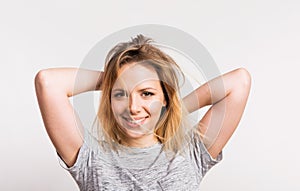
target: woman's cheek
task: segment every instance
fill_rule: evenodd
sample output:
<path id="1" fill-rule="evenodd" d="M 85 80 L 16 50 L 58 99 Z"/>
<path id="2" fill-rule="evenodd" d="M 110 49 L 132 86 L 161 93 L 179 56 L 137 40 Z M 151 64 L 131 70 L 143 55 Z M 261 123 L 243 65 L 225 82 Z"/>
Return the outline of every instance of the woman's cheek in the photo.
<path id="1" fill-rule="evenodd" d="M 154 100 L 156 101 L 152 101 L 149 105 L 150 113 L 153 114 L 160 114 L 161 110 L 161 109 L 163 105 L 161 102 L 162 101 Z"/>
<path id="2" fill-rule="evenodd" d="M 121 102 L 116 101 L 112 101 L 112 110 L 115 115 L 118 114 L 120 114 L 121 113 L 123 109 L 121 108 L 123 108 L 123 104 L 121 104 Z"/>

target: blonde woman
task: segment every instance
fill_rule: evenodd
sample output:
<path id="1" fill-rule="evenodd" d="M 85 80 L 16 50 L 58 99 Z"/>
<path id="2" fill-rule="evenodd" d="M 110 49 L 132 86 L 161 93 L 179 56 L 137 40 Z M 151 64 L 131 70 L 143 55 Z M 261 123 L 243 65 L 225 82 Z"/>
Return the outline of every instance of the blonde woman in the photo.
<path id="1" fill-rule="evenodd" d="M 202 85 L 182 99 L 180 98 L 178 76 L 182 74 L 179 67 L 172 58 L 151 44 L 151 40 L 139 34 L 129 42 L 121 43 L 114 47 L 107 56 L 104 71 L 96 71 L 73 68 L 59 68 L 47 69 L 39 71 L 35 78 L 36 92 L 45 127 L 52 142 L 58 154 L 62 166 L 69 171 L 81 190 L 199 190 L 199 184 L 208 170 L 222 159 L 222 150 L 238 125 L 243 113 L 249 93 L 251 81 L 249 73 L 245 69 L 239 68 L 216 78 Z M 98 126 L 97 125 L 98 139 L 91 138 L 97 146 L 92 148 L 77 129 L 83 129 L 79 116 L 74 115 L 74 110 L 68 98 L 81 93 L 96 90 L 103 91 L 97 116 Z M 212 105 L 196 127 L 189 129 L 184 116 L 208 105 Z M 218 129 L 214 137 L 206 137 L 209 129 Z M 75 86 L 76 75 L 79 71 L 83 77 Z M 223 89 L 217 88 L 218 81 L 225 85 Z M 213 121 L 218 121 L 222 117 L 222 123 L 216 125 Z"/>

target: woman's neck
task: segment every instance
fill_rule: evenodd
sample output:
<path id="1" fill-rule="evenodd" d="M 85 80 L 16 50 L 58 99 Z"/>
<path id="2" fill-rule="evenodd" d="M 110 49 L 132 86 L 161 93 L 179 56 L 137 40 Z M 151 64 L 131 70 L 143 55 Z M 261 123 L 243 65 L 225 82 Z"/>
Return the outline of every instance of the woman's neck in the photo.
<path id="1" fill-rule="evenodd" d="M 144 136 L 140 138 L 135 139 L 131 138 L 128 138 L 123 141 L 120 141 L 120 145 L 121 144 L 125 146 L 138 148 L 142 148 L 149 147 L 159 142 L 159 141 L 155 135 L 154 137 L 153 133 L 151 136 L 146 136 L 146 134 L 144 138 Z"/>

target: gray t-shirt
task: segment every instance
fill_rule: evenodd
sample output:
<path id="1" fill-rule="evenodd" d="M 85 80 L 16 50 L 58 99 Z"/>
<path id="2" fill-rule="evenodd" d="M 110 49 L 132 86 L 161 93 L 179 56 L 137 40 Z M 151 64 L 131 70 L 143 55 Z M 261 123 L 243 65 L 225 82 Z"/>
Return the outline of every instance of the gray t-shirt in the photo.
<path id="1" fill-rule="evenodd" d="M 201 180 L 209 169 L 222 159 L 222 151 L 215 160 L 210 156 L 201 140 L 195 136 L 187 147 L 184 155 L 179 154 L 174 157 L 167 156 L 160 143 L 154 145 L 146 148 L 134 148 L 122 146 L 121 150 L 117 152 L 109 149 L 104 142 L 102 147 L 94 147 L 89 141 L 85 141 L 80 149 L 76 162 L 72 167 L 68 168 L 63 161 L 59 158 L 62 167 L 68 170 L 77 183 L 81 191 L 96 191 L 100 190 L 117 191 L 149 191 L 158 190 L 169 191 L 190 190 L 192 191 L 199 190 Z"/>

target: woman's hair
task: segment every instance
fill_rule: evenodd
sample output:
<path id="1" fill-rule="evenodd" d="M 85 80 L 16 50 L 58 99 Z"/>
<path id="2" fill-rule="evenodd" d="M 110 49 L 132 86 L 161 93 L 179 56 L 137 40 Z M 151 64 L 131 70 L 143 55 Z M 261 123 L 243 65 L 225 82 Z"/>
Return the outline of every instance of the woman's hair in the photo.
<path id="1" fill-rule="evenodd" d="M 111 102 L 111 95 L 112 89 L 118 77 L 118 72 L 123 65 L 133 63 L 133 62 L 142 64 L 154 68 L 159 78 L 166 102 L 166 107 L 159 120 L 154 131 L 154 133 L 158 139 L 163 144 L 166 151 L 171 151 L 175 153 L 181 149 L 184 142 L 186 134 L 183 128 L 182 121 L 183 114 L 182 111 L 182 106 L 179 94 L 179 84 L 178 75 L 183 75 L 179 67 L 172 58 L 151 44 L 152 40 L 142 35 L 137 35 L 137 37 L 131 39 L 131 41 L 117 44 L 112 50 L 110 50 L 106 58 L 105 63 L 104 74 L 101 86 L 102 88 L 102 94 L 99 108 L 97 116 L 100 123 L 97 128 L 98 136 L 103 138 L 101 139 L 105 141 L 116 150 L 116 143 L 120 143 L 125 137 L 125 135 L 119 126 L 112 111 Z"/>

